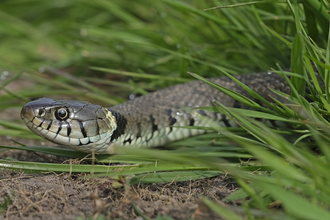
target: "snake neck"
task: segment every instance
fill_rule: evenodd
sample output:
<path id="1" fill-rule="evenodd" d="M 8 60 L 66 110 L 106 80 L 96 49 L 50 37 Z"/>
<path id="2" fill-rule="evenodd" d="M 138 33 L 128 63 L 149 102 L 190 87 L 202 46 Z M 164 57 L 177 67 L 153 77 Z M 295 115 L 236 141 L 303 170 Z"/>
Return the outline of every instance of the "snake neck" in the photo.
<path id="1" fill-rule="evenodd" d="M 108 109 L 111 113 L 116 119 L 117 124 L 117 128 L 113 133 L 110 141 L 112 142 L 116 141 L 119 137 L 125 134 L 125 130 L 127 126 L 127 120 L 123 115 L 116 111 L 109 109 Z"/>

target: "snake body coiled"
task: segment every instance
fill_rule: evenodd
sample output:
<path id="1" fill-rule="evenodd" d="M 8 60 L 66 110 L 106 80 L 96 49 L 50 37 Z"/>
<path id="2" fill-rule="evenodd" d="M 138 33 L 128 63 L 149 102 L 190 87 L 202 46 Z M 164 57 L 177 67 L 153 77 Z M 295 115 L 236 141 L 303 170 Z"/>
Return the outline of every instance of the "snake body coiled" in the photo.
<path id="1" fill-rule="evenodd" d="M 160 146 L 169 142 L 206 132 L 204 130 L 180 128 L 174 126 L 205 126 L 205 122 L 198 117 L 199 113 L 224 126 L 229 127 L 237 126 L 235 122 L 230 120 L 225 115 L 201 110 L 190 111 L 185 108 L 212 106 L 210 99 L 215 99 L 227 107 L 246 108 L 247 107 L 201 81 L 195 81 L 177 85 L 145 95 L 115 106 L 107 108 L 85 102 L 70 100 L 56 100 L 48 98 L 42 98 L 28 103 L 22 108 L 21 117 L 29 129 L 38 135 L 52 142 L 80 151 L 89 153 L 93 151 L 99 153 L 114 153 L 116 147 L 127 146 L 138 147 L 142 146 L 149 147 Z M 236 78 L 254 90 L 270 102 L 270 95 L 274 95 L 268 88 L 275 89 L 288 94 L 290 89 L 286 81 L 279 74 L 263 73 L 238 75 Z M 225 77 L 209 79 L 213 82 L 241 94 L 254 100 L 247 92 L 229 78 Z"/>

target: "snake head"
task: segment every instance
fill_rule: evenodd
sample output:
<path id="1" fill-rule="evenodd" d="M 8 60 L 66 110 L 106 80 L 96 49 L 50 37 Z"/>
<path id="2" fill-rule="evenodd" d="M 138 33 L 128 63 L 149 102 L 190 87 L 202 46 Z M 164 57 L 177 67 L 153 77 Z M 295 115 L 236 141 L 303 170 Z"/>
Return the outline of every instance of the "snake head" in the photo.
<path id="1" fill-rule="evenodd" d="M 28 128 L 36 134 L 52 142 L 80 151 L 89 153 L 93 151 L 103 153 L 108 153 L 108 146 L 110 146 L 111 137 L 113 133 L 117 128 L 116 119 L 108 109 L 100 106 L 84 102 L 69 100 L 56 100 L 49 98 L 42 98 L 28 103 L 21 109 L 21 117 Z"/>

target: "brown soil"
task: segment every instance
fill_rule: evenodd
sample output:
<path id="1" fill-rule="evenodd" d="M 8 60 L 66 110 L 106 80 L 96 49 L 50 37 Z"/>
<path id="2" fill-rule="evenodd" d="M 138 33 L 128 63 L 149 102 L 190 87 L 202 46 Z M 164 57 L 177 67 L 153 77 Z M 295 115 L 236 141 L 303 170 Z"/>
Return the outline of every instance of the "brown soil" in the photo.
<path id="1" fill-rule="evenodd" d="M 51 173 L 43 174 L 26 174 L 6 169 L 0 170 L 0 205 L 10 198 L 10 202 L 6 210 L 1 215 L 0 219 L 46 219 L 50 220 L 61 219 L 75 219 L 80 216 L 85 218 L 92 216 L 96 217 L 101 214 L 112 219 L 140 219 L 137 211 L 140 211 L 150 218 L 154 218 L 158 216 L 170 216 L 174 219 L 219 219 L 198 199 L 202 196 L 205 196 L 213 200 L 218 202 L 230 193 L 234 191 L 237 187 L 230 179 L 224 176 L 202 180 L 159 184 L 149 184 L 130 186 L 122 186 L 116 187 L 117 180 L 112 179 L 108 177 L 102 178 L 82 179 L 84 174 L 70 175 L 66 173 L 58 174 Z M 30 161 L 60 161 L 64 159 L 50 156 L 21 151 L 6 151 L 0 153 L 0 158 L 10 157 L 21 160 Z"/>

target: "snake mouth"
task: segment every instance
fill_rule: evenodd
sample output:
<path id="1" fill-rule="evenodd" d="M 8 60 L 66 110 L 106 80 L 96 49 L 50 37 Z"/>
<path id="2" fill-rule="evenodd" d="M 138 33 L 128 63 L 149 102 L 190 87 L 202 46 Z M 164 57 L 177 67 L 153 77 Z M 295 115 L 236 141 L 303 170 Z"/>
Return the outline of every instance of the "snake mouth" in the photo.
<path id="1" fill-rule="evenodd" d="M 63 100 L 56 100 L 45 98 L 43 98 L 38 100 L 28 103 L 21 109 L 21 118 L 29 129 L 36 134 L 54 143 L 66 146 L 73 149 L 85 152 L 89 152 L 93 151 L 98 152 L 102 152 L 107 146 L 111 144 L 111 136 L 116 127 L 116 120 L 107 109 L 84 102 L 77 102 L 76 105 L 72 105 Z"/>

